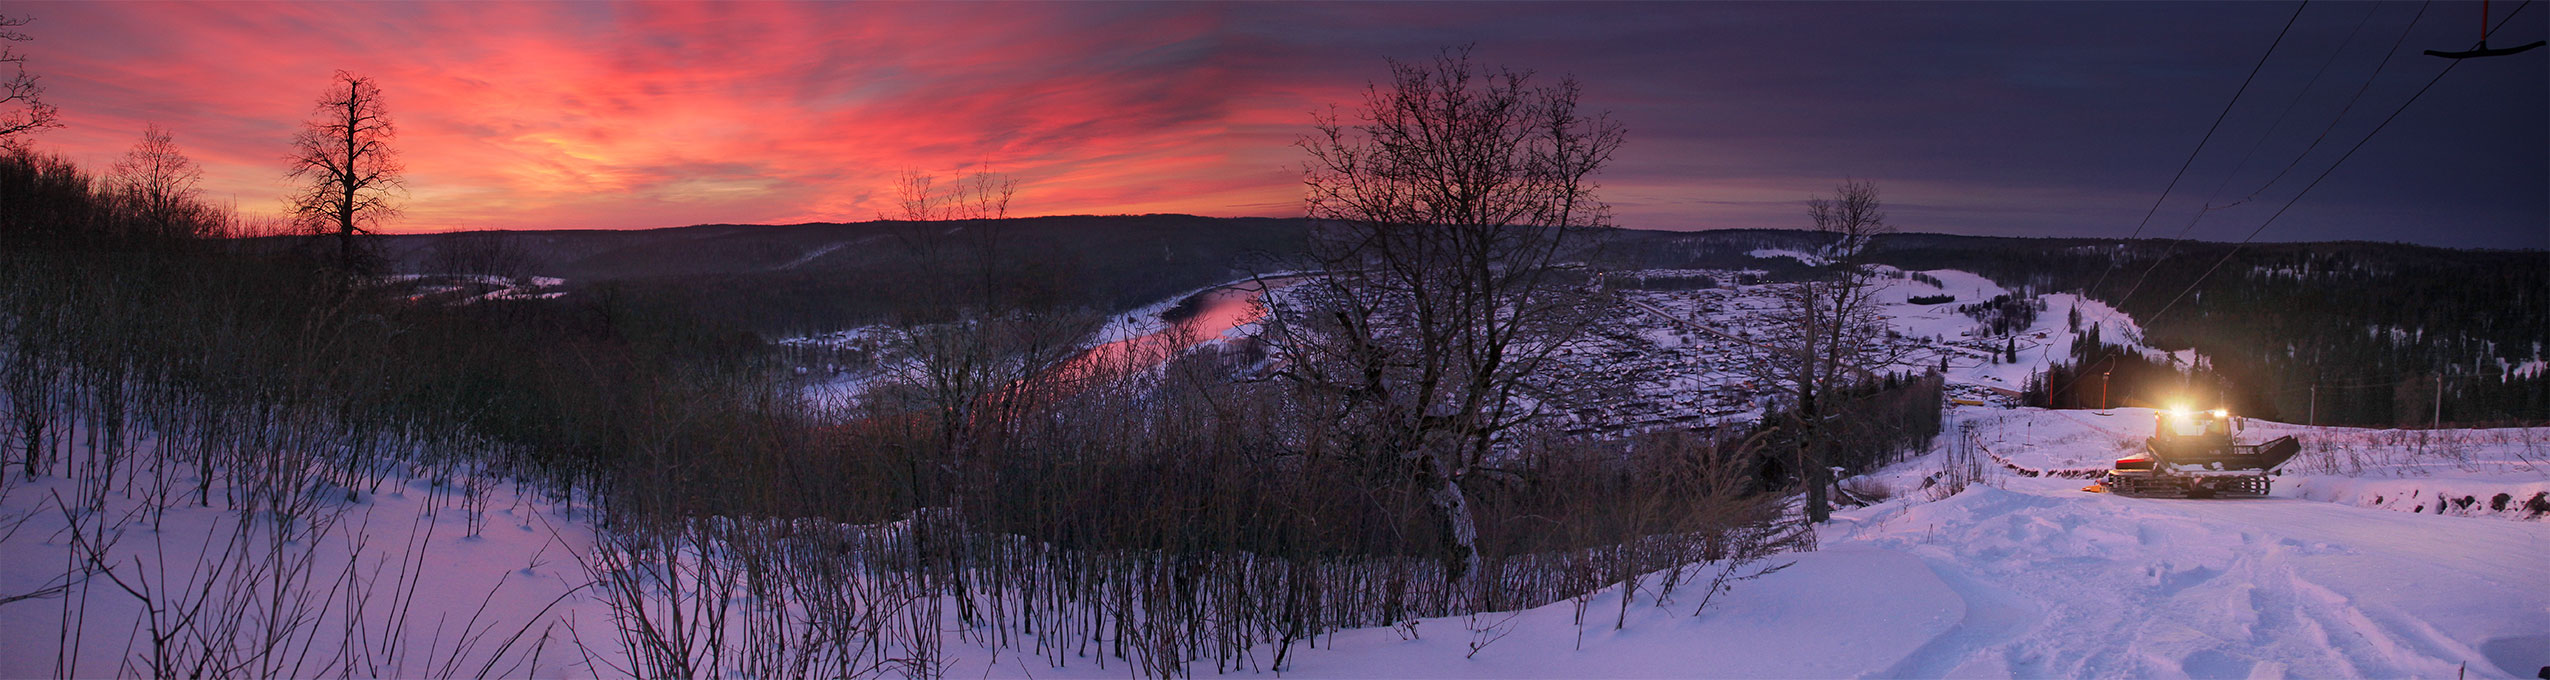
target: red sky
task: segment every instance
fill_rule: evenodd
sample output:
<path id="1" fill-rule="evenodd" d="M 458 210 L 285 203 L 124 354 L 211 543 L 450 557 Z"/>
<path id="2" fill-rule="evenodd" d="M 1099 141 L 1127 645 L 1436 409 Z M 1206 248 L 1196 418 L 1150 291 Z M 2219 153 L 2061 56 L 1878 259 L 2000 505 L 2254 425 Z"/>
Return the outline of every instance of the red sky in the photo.
<path id="1" fill-rule="evenodd" d="M 337 68 L 373 77 L 383 86 L 398 133 L 410 196 L 398 228 L 649 227 L 708 222 L 850 221 L 890 211 L 892 177 L 905 167 L 951 176 L 983 162 L 1022 181 L 1016 205 L 1025 214 L 1121 213 L 1284 214 L 1298 202 L 1284 152 L 1233 143 L 1249 116 L 1233 117 L 1227 98 L 1195 96 L 1232 87 L 1209 61 L 1219 19 L 1210 12 L 1053 5 L 960 8 L 934 4 L 293 4 L 27 4 L 36 41 L 24 45 L 69 126 L 42 139 L 97 168 L 129 145 L 146 120 L 161 123 L 205 167 L 207 192 L 256 213 L 277 206 L 286 141 Z"/>
<path id="2" fill-rule="evenodd" d="M 1672 229 L 1803 226 L 1803 200 L 1850 176 L 1877 181 L 1904 230 L 2019 235 L 2174 236 L 2237 241 L 2400 102 L 2441 67 L 2416 49 L 2467 46 L 2476 3 L 2311 4 L 2163 210 L 2146 224 L 2144 214 L 2294 9 L 2283 3 L 1639 3 L 1632 4 L 1284 3 L 12 3 L 0 13 L 36 18 L 19 45 L 69 127 L 44 133 L 36 144 L 101 169 L 156 121 L 206 168 L 206 193 L 257 214 L 279 209 L 288 139 L 338 68 L 377 78 L 399 128 L 410 196 L 395 229 L 595 228 L 865 220 L 890 211 L 892 178 L 907 167 L 950 177 L 985 162 L 1022 182 L 1013 214 L 1299 215 L 1297 137 L 1317 107 L 1356 104 L 1363 83 L 1386 75 L 1384 58 L 1421 59 L 1446 46 L 1475 43 L 1480 60 L 1580 77 L 1588 106 L 1616 112 L 1630 140 L 1601 178 L 1623 226 Z M 2544 143 L 2544 59 L 2475 62 L 2453 73 L 2262 237 L 2267 240 L 2367 239 L 2550 248 L 2550 143 Z M 2267 184 L 2252 202 L 2193 219 L 2209 196 L 2224 204 Z M 2540 38 L 2540 7 L 2506 31 Z M 2340 106 L 2369 80 L 2360 105 Z"/>

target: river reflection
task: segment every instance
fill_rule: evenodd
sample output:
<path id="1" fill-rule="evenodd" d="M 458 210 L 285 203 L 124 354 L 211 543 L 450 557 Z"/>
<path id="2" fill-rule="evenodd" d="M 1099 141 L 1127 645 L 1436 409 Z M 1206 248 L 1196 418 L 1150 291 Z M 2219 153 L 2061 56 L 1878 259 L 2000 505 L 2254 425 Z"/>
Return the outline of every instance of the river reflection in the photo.
<path id="1" fill-rule="evenodd" d="M 1298 277 L 1283 277 L 1237 283 L 1202 292 L 1162 315 L 1164 319 L 1177 317 L 1155 330 L 1135 336 L 1099 344 L 1062 363 L 1046 375 L 1048 379 L 1069 384 L 1110 372 L 1148 369 L 1162 363 L 1195 346 L 1223 338 L 1230 331 L 1258 322 L 1264 313 L 1258 302 L 1268 289 L 1282 289 L 1298 282 Z"/>

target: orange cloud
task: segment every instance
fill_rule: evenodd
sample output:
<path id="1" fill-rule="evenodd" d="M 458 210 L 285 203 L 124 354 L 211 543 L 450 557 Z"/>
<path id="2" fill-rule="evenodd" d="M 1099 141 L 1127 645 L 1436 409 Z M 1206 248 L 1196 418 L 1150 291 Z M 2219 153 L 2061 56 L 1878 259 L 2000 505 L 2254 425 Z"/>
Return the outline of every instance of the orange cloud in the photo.
<path id="1" fill-rule="evenodd" d="M 401 128 L 411 198 L 397 228 L 632 228 L 702 223 L 861 220 L 892 211 L 892 178 L 906 168 L 952 177 L 983 162 L 1020 180 L 1016 214 L 1180 212 L 1210 215 L 1299 215 L 1301 152 L 1291 146 L 1316 109 L 1360 106 L 1363 83 L 1387 77 L 1383 58 L 1426 59 L 1442 47 L 1476 43 L 1479 61 L 1580 77 L 1588 110 L 1611 110 L 1629 128 L 1629 142 L 1599 178 L 1623 226 L 1670 229 L 1803 226 L 1803 200 L 1849 175 L 1880 183 L 1899 226 L 1911 230 L 2115 236 L 2129 232 L 2248 70 L 2258 32 L 2272 30 L 2292 12 L 2256 3 L 1311 3 L 775 2 L 127 3 L 15 1 L 7 13 L 37 17 L 24 50 L 69 126 L 37 141 L 102 168 L 156 121 L 205 166 L 205 189 L 253 214 L 278 210 L 287 142 L 337 68 L 376 77 Z M 2540 248 L 2545 157 L 2541 60 L 2500 62 L 2439 87 L 2287 218 L 2293 238 L 2402 239 L 2401 224 L 2471 224 L 2414 234 L 2433 242 Z M 2266 70 L 2216 142 L 2289 154 L 2336 104 L 2307 98 L 2285 130 L 2250 109 L 2299 93 L 2327 98 L 2372 69 L 2379 47 L 2337 51 L 2364 13 L 2414 28 L 2405 45 L 2450 45 L 2468 38 L 2403 6 L 2310 11 Z M 2238 238 L 2294 189 L 2289 182 L 2264 200 L 2210 216 L 2196 238 Z M 2222 186 L 2236 168 L 2211 151 L 2185 186 Z M 2202 196 L 2170 196 L 2155 221 L 2185 224 Z M 2305 62 L 2344 56 L 2315 91 Z M 2397 64 L 2367 102 L 2394 94 Z"/>
<path id="2" fill-rule="evenodd" d="M 891 178 L 907 167 L 951 176 L 985 163 L 1022 181 L 1016 206 L 1024 214 L 1151 212 L 1266 214 L 1234 205 L 1289 204 L 1295 197 L 1287 174 L 1231 168 L 1228 114 L 1212 47 L 1222 19 L 1212 8 L 1143 8 L 1091 5 L 954 6 L 930 4 L 177 4 L 39 5 L 49 39 L 135 46 L 133 50 L 47 49 L 48 79 L 75 126 L 49 140 L 96 164 L 119 152 L 146 121 L 167 125 L 207 168 L 207 188 L 253 212 L 273 212 L 282 193 L 282 146 L 336 68 L 376 77 L 385 89 L 408 171 L 405 229 L 504 227 L 633 227 L 688 223 L 866 219 L 891 210 Z"/>

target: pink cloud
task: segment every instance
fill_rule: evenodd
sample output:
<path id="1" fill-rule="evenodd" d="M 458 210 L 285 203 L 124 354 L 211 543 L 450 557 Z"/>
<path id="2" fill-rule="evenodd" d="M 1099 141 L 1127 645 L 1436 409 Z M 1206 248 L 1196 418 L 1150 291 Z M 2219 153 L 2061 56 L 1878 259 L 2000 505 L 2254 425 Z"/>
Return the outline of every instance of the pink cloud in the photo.
<path id="1" fill-rule="evenodd" d="M 254 214 L 279 208 L 285 142 L 336 68 L 378 78 L 398 125 L 411 196 L 399 228 L 638 227 L 713 221 L 858 220 L 889 211 L 892 176 L 908 167 L 950 176 L 984 163 L 1023 182 L 1017 206 L 1024 214 L 1163 212 L 1233 214 L 1232 205 L 1291 201 L 1290 177 L 1257 169 L 1234 172 L 1227 110 L 1210 47 L 1220 19 L 1209 7 L 1155 11 L 1088 5 L 951 6 L 924 4 L 173 4 L 36 4 L 41 68 L 73 126 L 44 140 L 96 166 L 119 153 L 148 121 L 166 125 L 207 169 L 206 189 Z"/>
<path id="2" fill-rule="evenodd" d="M 206 167 L 205 189 L 253 214 L 278 210 L 287 141 L 337 68 L 378 78 L 401 128 L 412 196 L 398 228 L 631 228 L 701 223 L 860 220 L 890 211 L 893 176 L 908 167 L 952 177 L 983 162 L 1022 181 L 1016 214 L 1180 212 L 1210 215 L 1299 215 L 1299 137 L 1314 110 L 1361 105 L 1363 84 L 1388 77 L 1383 58 L 1426 59 L 1443 47 L 1476 43 L 1478 61 L 1581 77 L 1588 109 L 1615 111 L 1631 137 L 1600 178 L 1623 226 L 1670 229 L 1803 226 L 1802 201 L 1848 174 L 1881 183 L 1904 229 L 2115 236 L 2130 230 L 2254 57 L 2249 44 L 2290 12 L 2253 5 L 1802 3 L 968 3 L 962 2 L 16 3 L 6 12 L 37 17 L 27 51 L 69 126 L 37 141 L 101 168 L 156 121 Z M 2350 228 L 2294 235 L 2392 239 L 2398 214 L 2433 223 L 2482 223 L 2445 241 L 2538 247 L 2541 204 L 2540 88 L 2538 60 L 2436 93 L 2418 109 L 2455 112 L 2451 124 L 2403 119 L 2354 166 L 2451 169 L 2451 173 L 2374 172 L 2351 167 L 2286 220 Z M 2235 116 L 2221 139 L 2253 140 L 2267 134 L 2264 116 Z M 2345 28 L 2312 25 L 2294 50 L 2334 49 Z M 2270 67 L 2261 88 L 2299 88 L 2309 69 Z M 2436 24 L 2408 44 L 2448 43 Z M 2194 210 L 2173 197 L 2162 218 Z"/>

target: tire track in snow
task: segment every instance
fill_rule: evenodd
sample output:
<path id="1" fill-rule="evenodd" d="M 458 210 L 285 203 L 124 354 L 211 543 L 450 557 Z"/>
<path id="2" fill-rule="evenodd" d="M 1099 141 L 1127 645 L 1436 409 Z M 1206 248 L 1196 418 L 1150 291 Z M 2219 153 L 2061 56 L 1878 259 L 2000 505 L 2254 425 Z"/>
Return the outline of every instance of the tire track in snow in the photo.
<path id="1" fill-rule="evenodd" d="M 1945 677 L 1976 656 L 2003 647 L 2036 627 L 2042 619 L 2042 608 L 2033 601 L 2010 591 L 1981 582 L 1959 569 L 1940 560 L 1924 557 L 1923 561 L 1932 572 L 1964 601 L 1967 613 L 1959 623 L 1923 645 L 1889 668 L 1864 677 L 1883 678 L 1930 678 Z"/>
<path id="2" fill-rule="evenodd" d="M 2539 528 L 2463 518 L 2424 517 L 2288 499 L 2185 501 L 2126 499 L 2070 492 L 2057 480 L 2007 480 L 2024 491 L 1981 488 L 1941 502 L 1908 506 L 1836 543 L 1863 543 L 1915 553 L 1967 603 L 1963 620 L 1890 666 L 1862 677 L 2037 676 L 2116 677 L 2361 677 L 2448 676 L 2501 677 L 2502 669 L 2481 647 L 2550 619 L 2525 583 L 2540 583 L 2550 572 L 2523 554 L 2546 543 Z"/>

